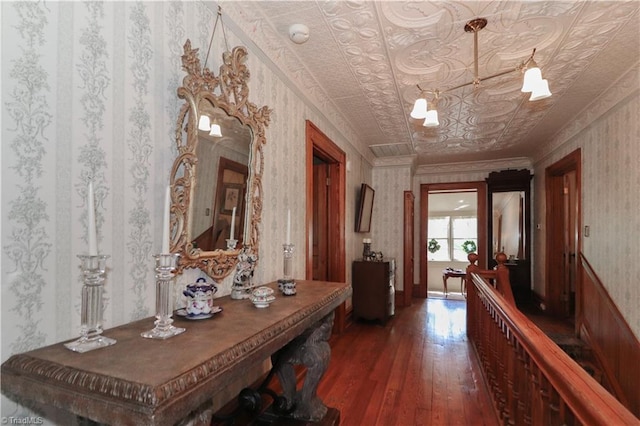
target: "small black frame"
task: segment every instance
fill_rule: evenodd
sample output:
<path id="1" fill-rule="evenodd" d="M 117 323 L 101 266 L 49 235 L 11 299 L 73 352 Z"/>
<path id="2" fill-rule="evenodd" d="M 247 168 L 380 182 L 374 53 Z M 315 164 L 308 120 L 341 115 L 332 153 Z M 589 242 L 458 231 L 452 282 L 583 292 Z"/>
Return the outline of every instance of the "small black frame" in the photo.
<path id="1" fill-rule="evenodd" d="M 364 233 L 370 232 L 371 226 L 372 213 L 375 191 L 372 187 L 365 183 L 361 184 L 360 196 L 358 204 L 355 225 L 355 232 Z"/>

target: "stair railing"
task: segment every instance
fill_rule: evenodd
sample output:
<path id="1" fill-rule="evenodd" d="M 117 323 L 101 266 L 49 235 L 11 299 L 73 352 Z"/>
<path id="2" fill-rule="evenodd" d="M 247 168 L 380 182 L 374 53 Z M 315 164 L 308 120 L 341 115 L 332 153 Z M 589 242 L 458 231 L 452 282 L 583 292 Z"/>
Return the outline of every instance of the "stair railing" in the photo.
<path id="1" fill-rule="evenodd" d="M 508 274 L 501 273 L 500 264 L 505 261 L 497 255 L 498 267 L 494 270 L 481 270 L 476 264 L 478 256 L 472 253 L 468 256 L 471 263 L 467 269 L 467 333 L 476 351 L 487 386 L 492 395 L 496 412 L 504 425 L 639 425 L 640 421 L 548 337 L 532 322 L 516 308 L 510 289 Z"/>

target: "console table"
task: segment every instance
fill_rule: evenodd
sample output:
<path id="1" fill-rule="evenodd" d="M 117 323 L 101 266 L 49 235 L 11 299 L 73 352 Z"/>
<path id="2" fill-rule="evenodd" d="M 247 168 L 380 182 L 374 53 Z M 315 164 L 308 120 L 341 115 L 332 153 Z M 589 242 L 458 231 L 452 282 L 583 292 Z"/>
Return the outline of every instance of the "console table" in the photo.
<path id="1" fill-rule="evenodd" d="M 297 296 L 285 297 L 277 292 L 277 298 L 268 308 L 258 309 L 248 300 L 233 300 L 228 297 L 215 299 L 216 305 L 222 306 L 222 312 L 207 320 L 191 321 L 174 315 L 175 325 L 187 328 L 186 332 L 165 340 L 144 339 L 139 334 L 153 326 L 153 317 L 106 330 L 103 335 L 117 339 L 114 345 L 82 354 L 69 351 L 60 343 L 10 357 L 1 367 L 3 394 L 28 407 L 54 406 L 99 423 L 125 425 L 173 425 L 189 419 L 209 425 L 213 396 L 227 385 L 243 378 L 247 368 L 263 361 L 330 314 L 351 295 L 351 287 L 344 283 L 313 281 L 297 281 Z M 277 289 L 277 283 L 269 283 L 270 287 Z"/>

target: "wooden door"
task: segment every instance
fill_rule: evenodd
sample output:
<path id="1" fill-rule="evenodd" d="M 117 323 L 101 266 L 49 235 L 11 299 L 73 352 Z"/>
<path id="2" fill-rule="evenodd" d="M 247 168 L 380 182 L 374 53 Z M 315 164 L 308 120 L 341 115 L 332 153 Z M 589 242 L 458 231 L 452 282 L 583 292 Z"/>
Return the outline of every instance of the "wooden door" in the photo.
<path id="1" fill-rule="evenodd" d="M 403 260 L 403 294 L 402 306 L 410 306 L 412 302 L 413 290 L 414 264 L 414 213 L 415 197 L 412 191 L 404 191 L 404 237 Z"/>
<path id="2" fill-rule="evenodd" d="M 546 218 L 547 222 L 546 243 L 546 269 L 545 298 L 548 311 L 551 315 L 562 317 L 573 317 L 579 309 L 576 305 L 576 299 L 579 292 L 577 276 L 577 254 L 580 249 L 580 230 L 581 226 L 580 207 L 580 163 L 581 159 L 580 150 L 577 150 L 546 169 L 545 175 L 546 183 Z"/>
<path id="3" fill-rule="evenodd" d="M 562 302 L 562 307 L 563 315 L 570 318 L 575 312 L 575 299 L 577 268 L 577 239 L 580 231 L 576 228 L 577 207 L 575 190 L 576 174 L 575 169 L 564 174 L 564 192 L 563 215 L 565 219 L 566 226 L 564 232 L 563 244 L 564 246 L 563 254 L 564 286 Z"/>
<path id="4" fill-rule="evenodd" d="M 313 184 L 314 188 L 313 197 L 313 203 L 314 207 L 313 212 L 312 259 L 312 280 L 328 281 L 329 272 L 328 269 L 328 217 L 328 188 L 327 184 L 328 176 L 328 164 L 318 159 L 314 161 L 313 170 Z"/>
<path id="5" fill-rule="evenodd" d="M 346 154 L 312 123 L 307 120 L 306 125 L 306 179 L 306 246 L 304 254 L 306 258 L 306 279 L 315 279 L 313 274 L 323 268 L 326 272 L 326 281 L 346 282 L 345 215 L 346 195 Z M 334 331 L 341 332 L 345 329 L 346 304 L 342 303 L 336 310 L 336 317 L 334 323 Z M 314 164 L 317 160 L 326 164 L 326 173 L 322 171 L 322 176 L 326 176 L 323 182 L 321 177 L 315 175 Z M 326 209 L 316 205 L 320 198 L 326 201 Z M 317 248 L 317 256 L 325 256 L 323 260 L 313 258 Z M 325 270 L 321 265 L 325 260 L 327 265 Z M 326 192 L 326 196 L 319 196 L 320 192 Z M 315 238 L 323 240 L 316 243 Z M 323 248 L 326 244 L 326 256 Z M 322 184 L 326 187 L 321 189 Z"/>

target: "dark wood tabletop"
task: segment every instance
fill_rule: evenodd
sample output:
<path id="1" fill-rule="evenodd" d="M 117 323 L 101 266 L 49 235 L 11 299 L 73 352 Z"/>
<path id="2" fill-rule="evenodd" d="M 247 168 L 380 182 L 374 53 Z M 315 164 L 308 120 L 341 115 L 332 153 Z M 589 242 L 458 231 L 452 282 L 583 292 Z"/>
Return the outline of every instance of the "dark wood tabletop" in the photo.
<path id="1" fill-rule="evenodd" d="M 261 362 L 339 306 L 351 293 L 351 287 L 344 283 L 313 281 L 297 281 L 297 295 L 286 297 L 277 292 L 277 283 L 267 284 L 276 290 L 276 299 L 268 308 L 258 309 L 248 300 L 232 300 L 229 296 L 215 299 L 214 303 L 223 309 L 211 319 L 193 321 L 174 315 L 174 325 L 186 328 L 186 332 L 165 340 L 144 339 L 139 334 L 152 328 L 155 318 L 148 318 L 106 330 L 103 335 L 118 340 L 115 345 L 84 353 L 72 352 L 64 347 L 63 342 L 10 357 L 1 367 L 2 379 L 1 388 L 4 395 L 26 406 L 50 405 L 69 411 L 79 416 L 105 424 L 158 425 L 173 425 L 208 402 L 221 388 L 243 378 L 243 374 L 249 367 Z"/>

